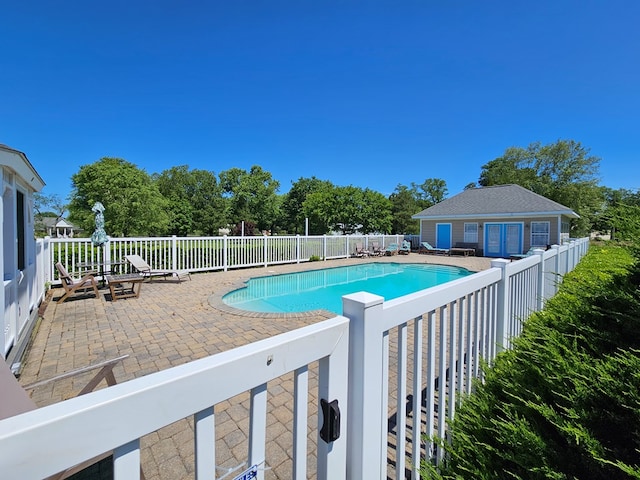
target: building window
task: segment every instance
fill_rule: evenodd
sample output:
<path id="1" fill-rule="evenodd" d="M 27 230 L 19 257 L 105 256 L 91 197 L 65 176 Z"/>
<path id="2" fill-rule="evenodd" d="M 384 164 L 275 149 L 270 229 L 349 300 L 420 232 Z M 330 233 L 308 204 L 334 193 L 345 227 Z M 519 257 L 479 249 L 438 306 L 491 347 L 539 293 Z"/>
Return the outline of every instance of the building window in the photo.
<path id="1" fill-rule="evenodd" d="M 546 247 L 549 243 L 550 231 L 550 222 L 531 222 L 531 246 L 542 246 Z"/>
<path id="2" fill-rule="evenodd" d="M 464 243 L 478 243 L 478 223 L 464 223 Z"/>

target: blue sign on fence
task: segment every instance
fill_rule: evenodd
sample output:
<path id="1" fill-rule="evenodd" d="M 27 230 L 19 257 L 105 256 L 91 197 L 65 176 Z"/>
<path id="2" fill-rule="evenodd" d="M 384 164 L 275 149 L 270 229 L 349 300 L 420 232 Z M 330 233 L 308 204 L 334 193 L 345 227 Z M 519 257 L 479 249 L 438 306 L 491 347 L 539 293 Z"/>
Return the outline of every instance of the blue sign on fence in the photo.
<path id="1" fill-rule="evenodd" d="M 253 465 L 235 477 L 234 478 L 233 480 L 249 480 L 253 479 L 257 477 L 258 466 L 257 465 Z"/>

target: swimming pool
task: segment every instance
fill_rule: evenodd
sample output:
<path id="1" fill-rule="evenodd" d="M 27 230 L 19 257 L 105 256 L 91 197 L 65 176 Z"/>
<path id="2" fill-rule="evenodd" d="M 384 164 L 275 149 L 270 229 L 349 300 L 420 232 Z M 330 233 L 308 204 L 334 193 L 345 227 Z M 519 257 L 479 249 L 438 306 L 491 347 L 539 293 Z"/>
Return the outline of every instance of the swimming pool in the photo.
<path id="1" fill-rule="evenodd" d="M 374 263 L 331 268 L 295 273 L 253 278 L 248 281 L 245 287 L 233 291 L 223 296 L 222 301 L 227 305 L 238 309 L 258 312 L 279 313 L 289 313 L 323 309 L 338 314 L 342 314 L 342 296 L 361 291 L 365 291 L 379 295 L 389 300 L 469 275 L 474 272 L 458 267 L 429 264 Z"/>

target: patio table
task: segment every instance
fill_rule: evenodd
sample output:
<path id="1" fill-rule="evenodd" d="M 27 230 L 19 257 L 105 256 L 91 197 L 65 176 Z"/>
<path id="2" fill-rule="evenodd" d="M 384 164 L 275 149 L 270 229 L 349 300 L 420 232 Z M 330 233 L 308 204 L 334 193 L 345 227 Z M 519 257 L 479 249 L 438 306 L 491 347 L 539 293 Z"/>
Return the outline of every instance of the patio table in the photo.
<path id="1" fill-rule="evenodd" d="M 107 275 L 106 277 L 110 290 L 112 301 L 116 301 L 123 298 L 138 298 L 144 277 L 136 273 L 131 274 L 115 275 Z"/>

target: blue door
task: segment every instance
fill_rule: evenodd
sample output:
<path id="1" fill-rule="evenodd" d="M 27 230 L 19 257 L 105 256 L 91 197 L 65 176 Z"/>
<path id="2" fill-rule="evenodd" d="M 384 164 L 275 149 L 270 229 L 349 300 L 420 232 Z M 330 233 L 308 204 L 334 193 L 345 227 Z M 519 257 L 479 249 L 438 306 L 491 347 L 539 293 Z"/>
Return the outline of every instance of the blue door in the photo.
<path id="1" fill-rule="evenodd" d="M 451 224 L 436 224 L 436 248 L 449 249 L 451 248 L 452 239 L 451 238 Z"/>
<path id="2" fill-rule="evenodd" d="M 507 258 L 511 255 L 522 253 L 523 226 L 519 223 L 487 223 L 484 227 L 485 234 L 484 243 L 484 252 L 486 256 L 493 257 L 500 257 Z"/>

